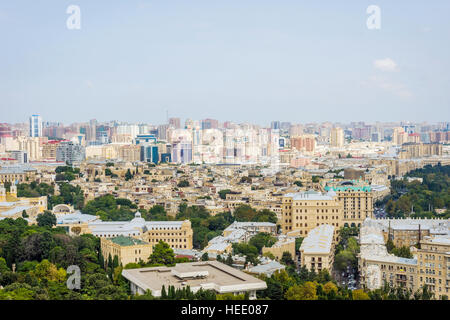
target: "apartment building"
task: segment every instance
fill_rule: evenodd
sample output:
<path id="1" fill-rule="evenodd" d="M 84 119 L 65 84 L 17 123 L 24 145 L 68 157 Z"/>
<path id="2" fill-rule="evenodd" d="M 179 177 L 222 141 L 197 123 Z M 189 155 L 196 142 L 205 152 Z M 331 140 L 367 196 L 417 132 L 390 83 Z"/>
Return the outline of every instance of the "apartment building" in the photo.
<path id="1" fill-rule="evenodd" d="M 327 191 L 331 190 L 337 193 L 338 199 L 343 205 L 343 222 L 345 227 L 360 227 L 363 222 L 366 218 L 372 218 L 374 209 L 373 206 L 373 194 L 370 186 L 355 186 L 350 182 L 347 183 L 350 185 L 345 185 L 330 187 L 325 187 L 326 192 Z"/>
<path id="2" fill-rule="evenodd" d="M 339 201 L 336 193 L 331 190 L 326 193 L 322 193 L 312 190 L 304 192 L 287 194 L 283 197 L 282 204 L 282 216 L 281 225 L 283 234 L 296 235 L 302 237 L 306 237 L 311 230 L 323 224 L 328 224 L 334 227 L 335 241 L 338 235 L 338 231 L 343 225 L 343 204 Z"/>
<path id="3" fill-rule="evenodd" d="M 425 237 L 420 243 L 420 248 L 417 252 L 418 271 L 418 286 L 421 287 L 425 285 L 434 293 L 436 299 L 441 299 L 443 295 L 449 296 L 450 286 L 450 236 Z"/>
<path id="4" fill-rule="evenodd" d="M 333 269 L 334 255 L 335 240 L 334 242 L 335 227 L 327 224 L 323 224 L 311 230 L 306 238 L 304 239 L 300 248 L 301 266 L 305 266 L 309 270 L 314 270 L 315 272 L 319 272 L 324 269 L 327 269 L 330 273 Z"/>

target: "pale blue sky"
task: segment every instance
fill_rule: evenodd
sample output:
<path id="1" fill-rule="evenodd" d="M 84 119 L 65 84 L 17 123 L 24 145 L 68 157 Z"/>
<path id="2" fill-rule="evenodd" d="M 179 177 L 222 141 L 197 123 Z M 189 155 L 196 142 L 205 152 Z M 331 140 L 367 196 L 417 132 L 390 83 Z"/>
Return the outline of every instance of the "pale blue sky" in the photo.
<path id="1" fill-rule="evenodd" d="M 67 123 L 95 118 L 100 121 L 119 120 L 134 122 L 164 123 L 169 109 L 169 116 L 197 119 L 207 118 L 267 124 L 272 120 L 297 122 L 320 121 L 446 121 L 450 120 L 450 0 L 419 1 L 337 0 L 308 1 L 268 0 L 40 0 L 0 1 L 0 122 L 23 122 L 32 114 L 41 114 L 45 121 L 60 121 Z M 68 30 L 66 9 L 71 3 L 81 7 L 81 30 Z M 381 8 L 381 30 L 368 30 L 366 8 L 373 3 Z"/>

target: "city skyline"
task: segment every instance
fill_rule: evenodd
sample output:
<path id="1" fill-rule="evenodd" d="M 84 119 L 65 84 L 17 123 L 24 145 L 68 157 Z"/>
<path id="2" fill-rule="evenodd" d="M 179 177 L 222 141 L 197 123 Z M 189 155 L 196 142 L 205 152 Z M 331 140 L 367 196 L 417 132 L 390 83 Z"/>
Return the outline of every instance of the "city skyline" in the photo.
<path id="1" fill-rule="evenodd" d="M 336 122 L 365 121 L 439 121 L 450 117 L 448 44 L 450 26 L 446 14 L 450 6 L 449 2 L 437 1 L 431 6 L 418 2 L 376 2 L 381 10 L 381 30 L 369 30 L 366 25 L 368 1 L 318 4 L 285 0 L 280 2 L 260 1 L 256 10 L 253 1 L 226 3 L 222 1 L 201 1 L 190 5 L 177 0 L 170 3 L 135 0 L 122 4 L 76 1 L 81 11 L 81 30 L 68 30 L 66 26 L 68 1 L 53 5 L 30 3 L 26 6 L 10 2 L 0 4 L 0 32 L 6 49 L 0 53 L 0 109 L 15 111 L 2 114 L 2 122 L 20 122 L 26 115 L 38 113 L 47 121 L 78 122 L 89 119 L 163 123 L 167 115 L 200 119 L 209 117 L 215 119 L 266 124 L 273 119 L 295 122 L 315 122 L 327 119 Z"/>

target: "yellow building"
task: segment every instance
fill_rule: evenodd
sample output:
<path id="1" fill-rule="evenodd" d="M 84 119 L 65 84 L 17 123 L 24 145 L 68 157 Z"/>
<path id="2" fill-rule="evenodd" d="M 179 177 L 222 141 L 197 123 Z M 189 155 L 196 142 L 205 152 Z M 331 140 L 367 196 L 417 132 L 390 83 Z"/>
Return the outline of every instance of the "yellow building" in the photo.
<path id="1" fill-rule="evenodd" d="M 291 237 L 282 237 L 271 247 L 263 247 L 262 250 L 262 254 L 269 253 L 273 255 L 276 259 L 276 260 L 280 260 L 282 257 L 284 252 L 289 252 L 291 255 L 293 259 L 294 259 L 296 255 L 295 248 L 295 238 Z"/>
<path id="2" fill-rule="evenodd" d="M 449 296 L 450 286 L 450 237 L 448 236 L 425 237 L 420 243 L 420 248 L 417 252 L 418 274 L 418 286 L 421 287 L 426 285 L 435 296 L 436 299 L 441 299 L 443 295 Z"/>
<path id="3" fill-rule="evenodd" d="M 118 256 L 119 263 L 124 266 L 130 263 L 137 263 L 142 260 L 143 262 L 147 262 L 149 258 L 152 253 L 153 248 L 151 244 L 136 238 L 121 236 L 109 239 L 105 238 L 101 238 L 101 251 L 104 258 L 107 262 L 108 257 L 114 258 L 114 256 Z"/>
<path id="4" fill-rule="evenodd" d="M 38 214 L 43 213 L 47 208 L 47 198 L 46 196 L 31 198 L 20 197 L 19 199 L 17 196 L 17 188 L 14 184 L 10 188 L 10 192 L 6 192 L 5 187 L 0 182 L 0 218 L 10 218 L 14 219 L 22 217 L 23 211 L 25 211 L 30 219 L 34 220 Z"/>
<path id="5" fill-rule="evenodd" d="M 147 231 L 143 234 L 142 239 L 148 242 L 153 245 L 156 245 L 159 241 L 163 241 L 169 244 L 172 249 L 193 249 L 193 231 L 191 227 L 191 223 L 188 219 L 184 221 L 169 221 L 171 222 L 159 221 L 160 222 L 150 221 L 146 223 Z"/>
<path id="6" fill-rule="evenodd" d="M 325 187 L 325 190 L 332 190 L 337 193 L 338 199 L 343 205 L 343 220 L 344 226 L 353 227 L 360 227 L 363 222 L 366 218 L 372 218 L 374 209 L 373 206 L 373 194 L 370 186 L 365 186 L 359 187 L 351 185 L 340 185 L 342 186 L 330 187 Z"/>
<path id="7" fill-rule="evenodd" d="M 281 227 L 284 234 L 296 235 L 302 237 L 306 237 L 311 230 L 323 224 L 328 224 L 335 227 L 335 239 L 337 241 L 338 231 L 343 225 L 343 204 L 339 201 L 335 192 L 331 191 L 323 194 L 312 190 L 304 192 L 287 194 L 283 198 L 282 207 L 282 214 Z"/>

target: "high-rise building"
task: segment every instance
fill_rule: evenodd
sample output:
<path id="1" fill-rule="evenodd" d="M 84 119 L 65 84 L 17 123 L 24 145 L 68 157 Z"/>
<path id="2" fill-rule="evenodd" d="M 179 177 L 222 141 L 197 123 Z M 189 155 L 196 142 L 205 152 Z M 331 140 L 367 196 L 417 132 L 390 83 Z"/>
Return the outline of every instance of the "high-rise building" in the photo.
<path id="1" fill-rule="evenodd" d="M 331 147 L 339 147 L 339 148 L 344 146 L 344 132 L 342 128 L 333 128 L 331 129 L 330 138 L 330 143 Z"/>
<path id="2" fill-rule="evenodd" d="M 42 120 L 41 116 L 37 115 L 32 115 L 29 119 L 30 132 L 29 130 L 30 137 L 38 137 L 42 136 Z"/>
<path id="3" fill-rule="evenodd" d="M 181 128 L 180 119 L 181 118 L 169 118 L 169 125 L 176 129 L 180 129 Z"/>
<path id="4" fill-rule="evenodd" d="M 280 121 L 272 121 L 271 124 L 271 129 L 280 129 L 281 125 Z"/>
<path id="5" fill-rule="evenodd" d="M 316 143 L 314 135 L 300 135 L 302 136 L 291 137 L 291 147 L 296 149 L 299 151 L 314 152 L 315 150 Z"/>
<path id="6" fill-rule="evenodd" d="M 86 133 L 86 140 L 89 141 L 96 141 L 97 139 L 97 122 L 95 119 L 91 119 L 93 120 L 90 120 L 89 125 L 87 128 Z"/>
<path id="7" fill-rule="evenodd" d="M 218 120 L 212 119 L 204 119 L 201 124 L 202 130 L 209 129 L 217 129 L 219 125 Z"/>
<path id="8" fill-rule="evenodd" d="M 58 161 L 65 162 L 71 165 L 75 162 L 81 162 L 86 159 L 85 158 L 85 149 L 82 145 L 76 144 L 71 141 L 62 141 L 59 145 L 56 150 L 56 160 Z"/>

